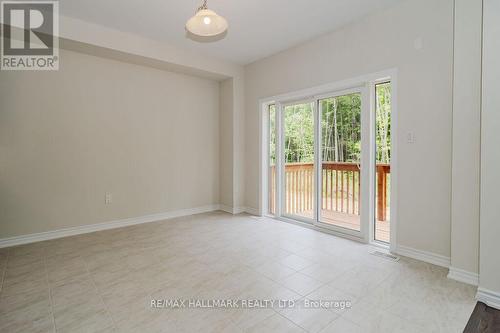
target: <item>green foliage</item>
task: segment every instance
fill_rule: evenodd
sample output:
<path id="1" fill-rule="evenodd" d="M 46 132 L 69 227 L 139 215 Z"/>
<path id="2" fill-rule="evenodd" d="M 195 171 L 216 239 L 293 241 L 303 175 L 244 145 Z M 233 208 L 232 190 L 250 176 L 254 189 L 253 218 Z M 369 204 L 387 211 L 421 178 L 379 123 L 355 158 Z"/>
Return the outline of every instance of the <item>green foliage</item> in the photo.
<path id="1" fill-rule="evenodd" d="M 285 138 L 284 151 L 286 163 L 312 163 L 314 160 L 314 117 L 311 103 L 288 106 L 284 107 L 284 120 Z"/>
<path id="2" fill-rule="evenodd" d="M 276 163 L 276 144 L 277 140 L 276 131 L 276 108 L 274 104 L 269 106 L 269 130 L 270 130 L 269 134 L 270 148 L 269 146 L 270 165 L 275 165 Z"/>
<path id="3" fill-rule="evenodd" d="M 322 139 L 322 160 L 333 162 L 346 162 L 357 163 L 360 161 L 361 149 L 361 95 L 358 93 L 325 99 L 320 101 Z"/>
<path id="4" fill-rule="evenodd" d="M 376 159 L 377 163 L 390 163 L 391 151 L 391 87 L 390 83 L 376 84 Z"/>
<path id="5" fill-rule="evenodd" d="M 323 161 L 359 163 L 361 156 L 361 94 L 354 93 L 341 96 L 323 99 L 319 103 L 321 122 L 321 155 Z M 312 103 L 289 105 L 284 108 L 284 153 L 286 163 L 314 163 L 314 116 Z M 376 155 L 377 163 L 390 163 L 391 138 L 390 134 L 391 94 L 391 88 L 390 83 L 376 84 L 376 142 L 377 146 Z M 269 108 L 270 124 L 270 162 L 273 166 L 276 161 L 276 135 L 275 118 L 276 108 L 272 104 Z"/>

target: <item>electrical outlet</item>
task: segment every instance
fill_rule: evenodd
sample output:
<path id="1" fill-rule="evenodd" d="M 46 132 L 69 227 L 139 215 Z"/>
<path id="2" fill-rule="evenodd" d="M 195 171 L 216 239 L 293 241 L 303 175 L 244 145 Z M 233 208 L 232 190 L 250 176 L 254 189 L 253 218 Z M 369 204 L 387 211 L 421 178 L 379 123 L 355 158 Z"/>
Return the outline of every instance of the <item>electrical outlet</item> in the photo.
<path id="1" fill-rule="evenodd" d="M 108 193 L 106 193 L 105 196 L 105 204 L 109 204 L 112 203 L 113 197 L 112 199 L 112 194 Z"/>
<path id="2" fill-rule="evenodd" d="M 407 143 L 410 144 L 414 144 L 416 141 L 415 133 L 413 132 L 408 132 L 407 135 Z"/>

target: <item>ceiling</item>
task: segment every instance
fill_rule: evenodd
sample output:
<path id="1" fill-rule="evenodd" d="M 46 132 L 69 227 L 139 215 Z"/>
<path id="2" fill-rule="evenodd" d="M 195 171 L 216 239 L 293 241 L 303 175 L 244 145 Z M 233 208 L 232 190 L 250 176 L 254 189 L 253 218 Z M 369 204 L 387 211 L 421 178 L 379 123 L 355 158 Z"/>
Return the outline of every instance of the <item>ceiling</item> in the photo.
<path id="1" fill-rule="evenodd" d="M 60 5 L 61 14 L 167 43 L 239 64 L 246 64 L 271 55 L 327 32 L 337 29 L 372 12 L 394 4 L 402 0 L 208 0 L 208 6 L 229 21 L 229 31 L 224 39 L 210 43 L 200 43 L 188 38 L 184 27 L 186 20 L 192 16 L 203 0 L 149 0 L 145 1 L 129 0 L 61 0 Z"/>

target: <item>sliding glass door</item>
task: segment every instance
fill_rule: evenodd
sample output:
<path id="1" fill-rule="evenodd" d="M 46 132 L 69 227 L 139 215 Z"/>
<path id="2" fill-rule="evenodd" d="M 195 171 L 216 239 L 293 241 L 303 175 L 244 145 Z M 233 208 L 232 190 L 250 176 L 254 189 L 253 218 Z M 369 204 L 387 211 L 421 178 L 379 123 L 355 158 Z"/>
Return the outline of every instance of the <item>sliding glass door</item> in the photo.
<path id="1" fill-rule="evenodd" d="M 321 166 L 320 182 L 321 186 L 320 197 L 319 222 L 345 229 L 355 231 L 361 231 L 361 184 L 362 180 L 361 172 L 362 134 L 361 120 L 362 100 L 361 91 L 340 95 L 323 98 L 318 101 L 320 114 Z"/>
<path id="2" fill-rule="evenodd" d="M 286 104 L 282 106 L 283 142 L 282 156 L 283 172 L 283 212 L 285 216 L 312 222 L 315 218 L 315 109 L 315 104 L 312 102 L 300 102 L 292 104 Z"/>
<path id="3" fill-rule="evenodd" d="M 281 120 L 281 171 L 282 215 L 286 217 L 357 236 L 364 237 L 368 225 L 366 219 L 362 220 L 362 184 L 365 176 L 361 171 L 361 152 L 363 148 L 362 119 L 365 88 L 358 88 L 316 97 L 310 100 L 280 104 Z"/>
<path id="4" fill-rule="evenodd" d="M 266 110 L 268 119 L 268 169 L 268 210 L 270 214 L 312 224 L 324 228 L 366 240 L 388 242 L 390 229 L 390 142 L 390 104 L 391 96 L 390 83 L 382 82 L 316 96 L 303 100 L 289 102 L 277 100 L 267 106 Z"/>

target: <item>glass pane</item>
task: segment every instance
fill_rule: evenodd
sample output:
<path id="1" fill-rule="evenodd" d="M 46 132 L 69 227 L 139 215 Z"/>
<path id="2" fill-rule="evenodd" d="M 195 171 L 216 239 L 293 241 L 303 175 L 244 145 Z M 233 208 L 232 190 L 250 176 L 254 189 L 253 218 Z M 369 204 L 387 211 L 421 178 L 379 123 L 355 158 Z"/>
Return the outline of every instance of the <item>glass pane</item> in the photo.
<path id="1" fill-rule="evenodd" d="M 314 124 L 313 103 L 303 103 L 284 107 L 284 151 L 285 173 L 284 185 L 285 187 L 285 197 L 284 208 L 285 214 L 298 216 L 311 219 L 314 218 Z"/>
<path id="2" fill-rule="evenodd" d="M 376 174 L 375 229 L 375 240 L 386 242 L 390 242 L 390 180 L 391 144 L 391 87 L 390 82 L 379 84 L 375 85 L 376 93 Z"/>
<path id="3" fill-rule="evenodd" d="M 275 122 L 276 118 L 276 108 L 274 104 L 269 106 L 268 112 L 269 118 L 269 178 L 268 182 L 269 196 L 269 204 L 268 202 L 269 209 L 269 213 L 273 215 L 275 214 L 276 182 L 276 126 Z"/>
<path id="4" fill-rule="evenodd" d="M 321 140 L 322 180 L 320 221 L 329 224 L 353 230 L 360 231 L 360 204 L 361 182 L 360 171 L 361 149 L 361 93 L 355 93 L 346 95 L 319 100 L 321 123 Z"/>

